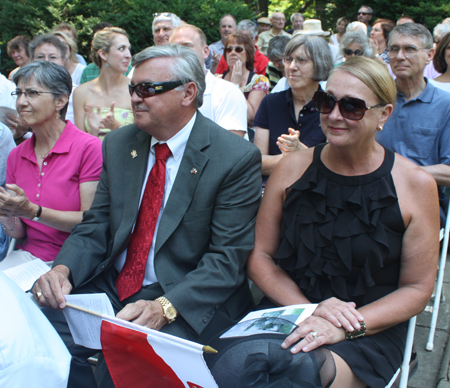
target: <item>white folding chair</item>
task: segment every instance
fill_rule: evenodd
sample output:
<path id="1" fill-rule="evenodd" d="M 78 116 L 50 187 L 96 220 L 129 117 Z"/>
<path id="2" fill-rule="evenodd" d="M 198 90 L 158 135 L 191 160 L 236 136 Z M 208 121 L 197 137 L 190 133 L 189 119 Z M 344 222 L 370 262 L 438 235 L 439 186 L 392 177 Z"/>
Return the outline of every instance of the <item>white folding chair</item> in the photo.
<path id="1" fill-rule="evenodd" d="M 399 374 L 400 374 L 400 379 L 399 388 L 407 388 L 410 370 L 410 364 L 415 332 L 416 321 L 417 317 L 415 316 L 409 320 L 408 327 L 406 343 L 404 352 L 403 361 L 401 367 L 397 370 L 395 374 L 389 383 L 385 388 L 391 388 L 396 381 Z"/>
<path id="2" fill-rule="evenodd" d="M 443 243 L 440 255 L 438 271 L 438 277 L 437 281 L 435 297 L 434 302 L 432 309 L 432 313 L 429 336 L 426 346 L 426 351 L 432 351 L 434 346 L 434 339 L 438 315 L 441 300 L 445 266 L 446 264 L 447 254 L 449 242 L 450 226 L 450 205 L 447 213 L 445 227 L 443 231 Z"/>

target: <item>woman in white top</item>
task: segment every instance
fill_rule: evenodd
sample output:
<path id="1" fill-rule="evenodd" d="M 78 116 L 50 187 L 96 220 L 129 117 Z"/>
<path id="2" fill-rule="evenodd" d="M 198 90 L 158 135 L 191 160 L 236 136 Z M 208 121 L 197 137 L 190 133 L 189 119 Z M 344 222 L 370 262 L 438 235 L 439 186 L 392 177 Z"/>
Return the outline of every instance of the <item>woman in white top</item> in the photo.
<path id="1" fill-rule="evenodd" d="M 450 70 L 448 64 L 450 61 L 450 32 L 441 39 L 436 49 L 436 52 L 433 61 L 434 67 L 441 75 L 434 79 L 427 79 L 432 85 L 448 92 L 450 92 Z"/>
<path id="2" fill-rule="evenodd" d="M 337 33 L 332 35 L 330 38 L 330 43 L 334 45 L 339 46 L 340 43 L 342 38 L 346 31 L 346 28 L 350 21 L 347 17 L 340 17 L 337 21 L 336 26 L 337 29 Z"/>
<path id="3" fill-rule="evenodd" d="M 64 66 L 68 71 L 71 76 L 73 83 L 73 87 L 76 88 L 80 84 L 80 80 L 83 70 L 86 66 L 80 64 L 76 55 L 78 50 L 75 41 L 64 32 L 62 31 L 56 31 L 52 33 L 64 44 L 65 44 L 68 50 L 68 54 L 64 62 Z"/>

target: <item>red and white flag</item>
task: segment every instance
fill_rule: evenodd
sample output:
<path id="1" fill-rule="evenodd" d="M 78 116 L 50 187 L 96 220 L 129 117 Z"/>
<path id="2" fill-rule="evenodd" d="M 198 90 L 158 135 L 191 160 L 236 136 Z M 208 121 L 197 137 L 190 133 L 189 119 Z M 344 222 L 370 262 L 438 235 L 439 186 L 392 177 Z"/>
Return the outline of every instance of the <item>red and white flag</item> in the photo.
<path id="1" fill-rule="evenodd" d="M 101 341 L 103 353 L 110 373 L 116 388 L 138 388 L 159 387 L 182 388 L 218 388 L 203 358 L 203 346 L 199 344 L 112 317 L 103 317 L 101 328 Z"/>

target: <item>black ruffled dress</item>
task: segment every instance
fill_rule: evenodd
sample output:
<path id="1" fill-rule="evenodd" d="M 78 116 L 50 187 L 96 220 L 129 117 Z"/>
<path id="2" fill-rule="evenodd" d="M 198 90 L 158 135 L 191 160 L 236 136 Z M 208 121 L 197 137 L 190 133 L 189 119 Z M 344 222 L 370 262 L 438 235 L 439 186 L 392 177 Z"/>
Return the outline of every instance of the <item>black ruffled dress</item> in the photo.
<path id="1" fill-rule="evenodd" d="M 365 176 L 342 176 L 331 171 L 321 162 L 320 155 L 325 144 L 320 144 L 315 148 L 313 161 L 301 178 L 290 187 L 284 204 L 280 247 L 274 259 L 296 282 L 307 298 L 314 304 L 334 296 L 342 300 L 355 302 L 358 307 L 368 304 L 398 289 L 402 240 L 405 230 L 391 173 L 395 157 L 394 152 L 386 148 L 384 162 L 377 170 Z M 403 323 L 377 334 L 335 344 L 326 348 L 341 356 L 359 378 L 372 388 L 384 388 L 401 364 L 406 337 L 407 323 Z M 225 344 L 225 350 L 239 360 L 231 369 L 235 369 L 240 365 L 247 364 L 243 370 L 247 383 L 236 384 L 236 379 L 245 380 L 240 377 L 233 377 L 229 365 L 218 362 L 213 372 L 221 387 L 228 386 L 224 383 L 227 375 L 230 386 L 241 387 L 272 386 L 269 382 L 279 381 L 273 386 L 282 387 L 320 387 L 311 375 L 311 384 L 300 383 L 306 372 L 301 372 L 302 378 L 290 378 L 288 385 L 280 384 L 284 377 L 291 373 L 295 363 L 305 363 L 296 359 L 282 372 L 274 372 L 282 361 L 279 354 L 275 357 L 270 355 L 270 345 L 265 352 L 260 349 L 251 352 L 251 342 L 261 342 L 259 335 L 238 340 L 234 347 L 224 341 L 213 344 L 218 347 Z M 329 375 L 324 379 L 321 361 L 322 354 L 312 363 L 318 365 L 316 370 L 309 365 L 306 370 L 320 376 L 324 387 L 332 381 Z M 237 357 L 237 348 L 244 345 L 238 341 L 247 341 L 246 357 Z M 258 370 L 252 376 L 255 384 L 248 384 L 248 368 Z M 282 338 L 278 341 L 267 338 L 270 343 L 281 344 Z M 254 360 L 256 356 L 263 358 L 255 364 Z"/>

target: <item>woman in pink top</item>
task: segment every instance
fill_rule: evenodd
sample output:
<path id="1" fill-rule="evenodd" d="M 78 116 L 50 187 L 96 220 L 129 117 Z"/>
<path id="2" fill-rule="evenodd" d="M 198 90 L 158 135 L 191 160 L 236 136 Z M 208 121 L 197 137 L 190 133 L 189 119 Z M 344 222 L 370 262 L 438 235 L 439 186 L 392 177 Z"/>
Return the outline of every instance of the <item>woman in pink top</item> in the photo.
<path id="1" fill-rule="evenodd" d="M 72 89 L 72 81 L 70 75 L 64 67 L 54 63 L 42 61 L 34 61 L 21 68 L 14 76 L 17 91 L 13 92 L 17 99 L 16 106 L 22 122 L 33 129 L 33 136 L 14 149 L 8 157 L 7 166 L 6 190 L 0 187 L 0 222 L 6 234 L 18 240 L 21 250 L 11 252 L 0 264 L 0 271 L 37 258 L 50 263 L 54 260 L 65 240 L 69 235 L 72 227 L 81 221 L 83 211 L 89 209 L 92 202 L 101 171 L 102 156 L 101 151 L 101 141 L 97 138 L 79 130 L 69 121 L 65 121 L 69 97 Z"/>

